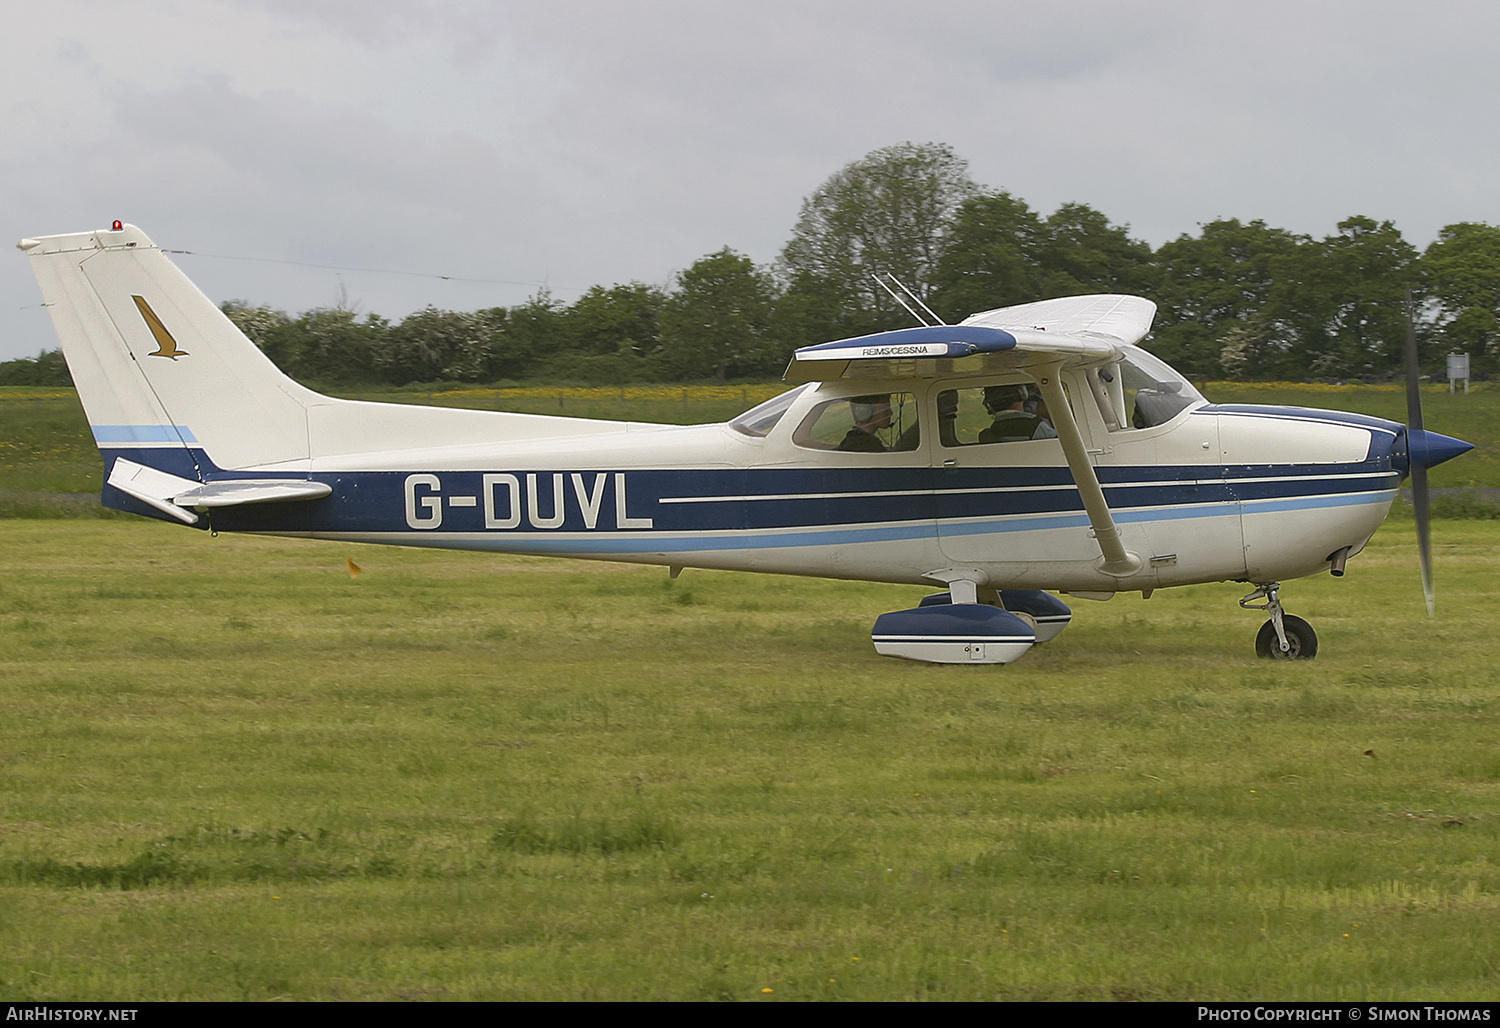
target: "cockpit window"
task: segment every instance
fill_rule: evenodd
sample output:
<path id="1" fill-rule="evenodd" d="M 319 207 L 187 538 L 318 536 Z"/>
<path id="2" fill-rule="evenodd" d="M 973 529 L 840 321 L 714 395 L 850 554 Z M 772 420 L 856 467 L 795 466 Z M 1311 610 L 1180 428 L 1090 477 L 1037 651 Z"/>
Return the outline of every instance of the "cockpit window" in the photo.
<path id="1" fill-rule="evenodd" d="M 772 430 L 801 393 L 808 388 L 809 383 L 778 395 L 733 418 L 729 423 L 732 428 L 752 437 L 764 437 Z"/>

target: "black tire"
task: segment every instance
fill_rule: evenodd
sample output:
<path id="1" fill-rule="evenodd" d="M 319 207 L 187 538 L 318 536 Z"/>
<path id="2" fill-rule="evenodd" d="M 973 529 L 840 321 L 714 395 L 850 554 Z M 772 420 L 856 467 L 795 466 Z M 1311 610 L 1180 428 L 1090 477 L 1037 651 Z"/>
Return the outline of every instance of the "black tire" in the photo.
<path id="1" fill-rule="evenodd" d="M 1274 624 L 1271 620 L 1265 622 L 1257 634 L 1256 651 L 1259 657 L 1273 659 L 1312 659 L 1317 654 L 1318 642 L 1316 634 L 1308 621 L 1292 615 L 1283 615 L 1283 625 L 1290 649 L 1285 654 L 1281 651 Z"/>

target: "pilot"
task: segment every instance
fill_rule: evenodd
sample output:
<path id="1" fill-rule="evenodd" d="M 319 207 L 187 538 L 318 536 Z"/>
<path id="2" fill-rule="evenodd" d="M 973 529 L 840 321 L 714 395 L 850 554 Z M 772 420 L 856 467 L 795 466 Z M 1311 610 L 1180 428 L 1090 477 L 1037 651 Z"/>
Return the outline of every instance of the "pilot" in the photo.
<path id="1" fill-rule="evenodd" d="M 979 433 L 978 442 L 987 443 L 1056 438 L 1057 434 L 1050 422 L 1039 414 L 1026 409 L 1031 390 L 1024 384 L 988 386 L 984 391 L 984 404 L 993 419 L 992 425 Z"/>
<path id="2" fill-rule="evenodd" d="M 840 451 L 859 452 L 886 452 L 887 448 L 876 433 L 892 424 L 892 411 L 889 394 L 875 394 L 850 398 L 850 411 L 855 423 L 837 447 Z"/>

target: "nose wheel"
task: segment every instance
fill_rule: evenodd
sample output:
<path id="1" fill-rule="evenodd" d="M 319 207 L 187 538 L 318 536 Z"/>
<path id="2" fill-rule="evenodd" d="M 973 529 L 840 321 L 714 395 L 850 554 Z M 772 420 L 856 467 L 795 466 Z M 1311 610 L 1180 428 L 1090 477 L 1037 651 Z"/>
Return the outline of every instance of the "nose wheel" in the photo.
<path id="1" fill-rule="evenodd" d="M 1239 602 L 1244 609 L 1265 610 L 1271 617 L 1260 628 L 1255 643 L 1257 656 L 1270 659 L 1311 659 L 1316 655 L 1318 646 L 1317 636 L 1310 624 L 1302 618 L 1285 614 L 1279 600 L 1279 582 L 1261 584 Z"/>
<path id="2" fill-rule="evenodd" d="M 1316 655 L 1318 644 L 1316 634 L 1308 622 L 1296 616 L 1282 614 L 1282 625 L 1287 647 L 1283 649 L 1273 620 L 1266 621 L 1258 632 L 1256 640 L 1256 652 L 1259 657 L 1273 659 L 1309 659 Z"/>

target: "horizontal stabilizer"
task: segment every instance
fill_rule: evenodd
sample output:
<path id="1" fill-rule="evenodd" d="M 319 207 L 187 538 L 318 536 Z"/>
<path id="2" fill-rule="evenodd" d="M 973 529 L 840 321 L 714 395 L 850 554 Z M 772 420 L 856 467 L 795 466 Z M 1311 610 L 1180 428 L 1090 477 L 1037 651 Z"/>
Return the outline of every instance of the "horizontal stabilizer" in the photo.
<path id="1" fill-rule="evenodd" d="M 275 479 L 244 479 L 214 482 L 197 486 L 175 496 L 173 502 L 184 507 L 220 507 L 255 503 L 301 501 L 324 498 L 332 493 L 332 487 L 326 483 L 303 480 Z"/>
<path id="2" fill-rule="evenodd" d="M 173 504 L 172 499 L 180 493 L 198 487 L 199 483 L 148 467 L 120 457 L 115 461 L 107 480 L 108 485 L 178 520 L 192 525 L 198 521 L 197 515 Z"/>
<path id="3" fill-rule="evenodd" d="M 110 486 L 179 520 L 192 524 L 197 522 L 198 516 L 185 508 L 211 508 L 257 503 L 303 501 L 324 498 L 332 493 L 332 487 L 326 483 L 297 479 L 245 479 L 200 483 L 121 458 L 115 461 L 108 480 Z"/>

